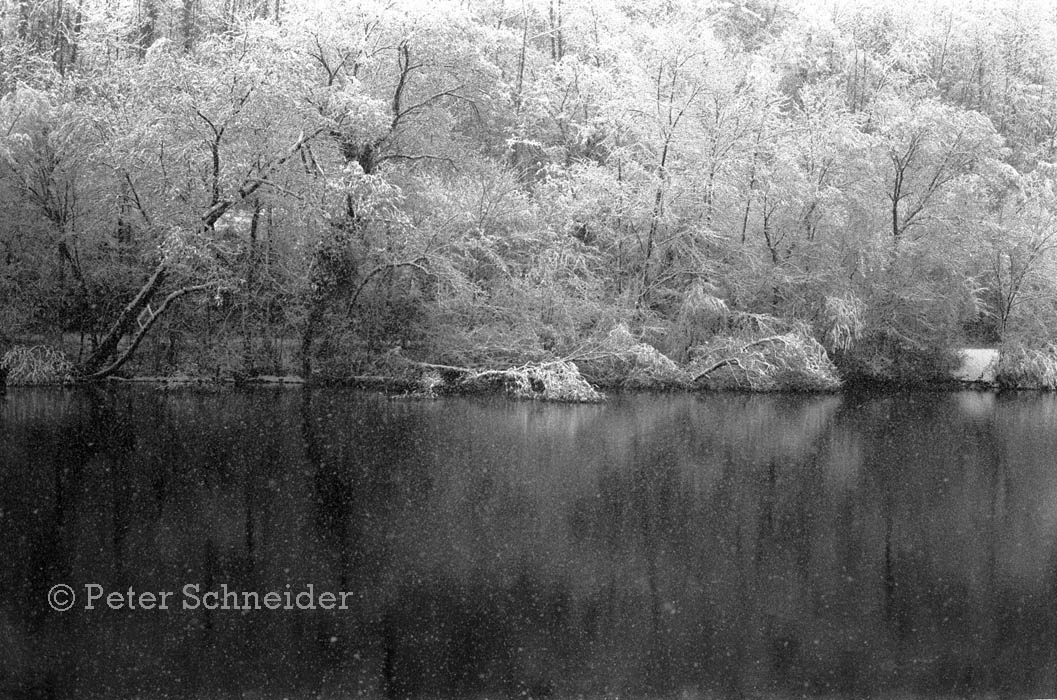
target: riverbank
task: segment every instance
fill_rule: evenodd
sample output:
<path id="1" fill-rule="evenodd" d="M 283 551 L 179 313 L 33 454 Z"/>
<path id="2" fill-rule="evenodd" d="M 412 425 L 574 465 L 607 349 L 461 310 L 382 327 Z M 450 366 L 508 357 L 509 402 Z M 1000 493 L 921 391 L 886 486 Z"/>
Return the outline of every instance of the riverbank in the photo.
<path id="1" fill-rule="evenodd" d="M 1057 352 L 1053 347 L 1033 348 L 1009 344 L 1000 348 L 948 349 L 917 349 L 882 343 L 830 352 L 815 339 L 796 329 L 753 337 L 718 337 L 689 349 L 686 362 L 678 363 L 649 344 L 638 341 L 624 326 L 618 326 L 600 341 L 558 357 L 533 358 L 518 362 L 463 365 L 404 357 L 399 350 L 357 364 L 359 371 L 322 371 L 306 377 L 293 373 L 174 371 L 170 373 L 145 372 L 143 366 L 132 364 L 123 373 L 104 380 L 111 383 L 148 384 L 163 388 L 250 385 L 270 386 L 335 385 L 424 398 L 472 394 L 501 394 L 522 399 L 575 402 L 603 401 L 607 392 L 630 391 L 834 392 L 843 389 L 887 390 L 912 388 L 1057 389 Z M 0 368 L 10 385 L 38 386 L 81 383 L 68 356 L 56 347 L 16 345 L 0 356 Z"/>

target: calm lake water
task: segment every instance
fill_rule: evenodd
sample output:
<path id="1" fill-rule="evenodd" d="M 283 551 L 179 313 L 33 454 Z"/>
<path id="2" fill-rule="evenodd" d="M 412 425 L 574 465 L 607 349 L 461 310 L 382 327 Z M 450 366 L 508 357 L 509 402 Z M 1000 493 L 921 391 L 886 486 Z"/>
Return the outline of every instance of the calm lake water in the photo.
<path id="1" fill-rule="evenodd" d="M 9 389 L 0 407 L 0 698 L 428 698 L 1054 697 L 1057 690 L 1057 400 L 1054 396 L 969 393 L 803 396 L 683 395 L 614 397 L 604 405 L 572 406 L 489 400 L 407 401 L 341 391 L 271 390 L 213 392 L 134 390 L 84 392 Z M 76 598 L 67 613 L 49 608 L 48 591 L 67 584 Z"/>

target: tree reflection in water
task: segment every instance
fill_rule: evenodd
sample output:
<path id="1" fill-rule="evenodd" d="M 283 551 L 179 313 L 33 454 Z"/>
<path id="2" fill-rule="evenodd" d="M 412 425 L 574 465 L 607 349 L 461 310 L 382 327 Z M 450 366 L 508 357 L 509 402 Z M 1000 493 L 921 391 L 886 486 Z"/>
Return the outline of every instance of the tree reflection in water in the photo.
<path id="1" fill-rule="evenodd" d="M 605 405 L 560 406 L 490 400 L 404 401 L 337 391 L 168 392 L 128 391 L 85 393 L 10 389 L 0 407 L 0 522 L 4 527 L 0 576 L 0 695 L 18 697 L 202 697 L 281 696 L 470 697 L 869 695 L 873 697 L 1044 693 L 1057 679 L 1057 473 L 1052 471 L 1057 407 L 1052 397 L 957 394 L 617 397 Z M 187 583 L 254 591 L 315 589 L 354 592 L 347 611 L 48 611 L 44 594 L 56 583 L 99 583 L 109 590 L 175 590 Z"/>

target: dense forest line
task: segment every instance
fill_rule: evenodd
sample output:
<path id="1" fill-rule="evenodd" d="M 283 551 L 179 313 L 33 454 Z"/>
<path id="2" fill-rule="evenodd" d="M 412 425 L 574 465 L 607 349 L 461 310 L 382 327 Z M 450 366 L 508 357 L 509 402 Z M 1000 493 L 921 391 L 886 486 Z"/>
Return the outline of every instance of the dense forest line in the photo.
<path id="1" fill-rule="evenodd" d="M 894 380 L 927 378 L 945 373 L 951 347 L 1002 346 L 1009 382 L 1053 385 L 1057 225 L 1057 9 L 1046 1 L 993 3 L 759 0 L 477 0 L 414 2 L 251 0 L 0 0 L 0 348 L 7 365 L 91 379 L 121 373 L 234 377 L 292 373 L 329 380 L 425 368 L 440 383 L 458 368 L 579 367 L 589 378 L 646 385 L 714 382 L 761 388 L 833 385 L 838 375 Z"/>

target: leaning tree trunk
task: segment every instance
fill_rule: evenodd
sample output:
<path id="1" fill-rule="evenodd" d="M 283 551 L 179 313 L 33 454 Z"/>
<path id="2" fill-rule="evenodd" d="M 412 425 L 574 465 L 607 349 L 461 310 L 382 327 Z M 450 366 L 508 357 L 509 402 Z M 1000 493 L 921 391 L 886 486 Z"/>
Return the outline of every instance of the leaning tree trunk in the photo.
<path id="1" fill-rule="evenodd" d="M 155 294 L 165 281 L 167 274 L 166 263 L 162 262 L 156 267 L 151 276 L 137 294 L 123 309 L 103 340 L 94 351 L 77 369 L 77 375 L 86 378 L 97 378 L 96 376 L 116 353 L 121 339 L 131 331 L 142 313 L 149 305 Z"/>
<path id="2" fill-rule="evenodd" d="M 207 289 L 211 285 L 195 285 L 178 289 L 167 295 L 157 309 L 151 309 L 148 303 L 144 309 L 146 316 L 142 313 L 136 317 L 139 327 L 128 346 L 114 361 L 91 374 L 83 377 L 88 380 L 102 379 L 114 373 L 130 359 L 143 339 L 157 320 L 168 308 L 175 301 L 186 294 Z"/>
<path id="3" fill-rule="evenodd" d="M 163 260 L 157 266 L 134 298 L 125 306 L 101 343 L 91 355 L 76 368 L 76 374 L 84 380 L 102 379 L 116 371 L 129 359 L 155 322 L 176 300 L 188 293 L 205 289 L 211 285 L 202 284 L 184 287 L 171 292 L 155 310 L 149 306 L 168 278 L 168 261 Z M 249 198 L 269 181 L 269 177 L 295 155 L 301 152 L 307 143 L 324 132 L 322 127 L 308 134 L 302 133 L 291 147 L 268 165 L 255 177 L 246 179 L 233 196 L 216 200 L 201 216 L 196 230 L 199 235 L 204 235 L 211 231 L 216 223 L 234 206 Z M 138 326 L 129 345 L 115 360 L 110 361 L 117 353 L 122 339 Z"/>

